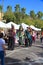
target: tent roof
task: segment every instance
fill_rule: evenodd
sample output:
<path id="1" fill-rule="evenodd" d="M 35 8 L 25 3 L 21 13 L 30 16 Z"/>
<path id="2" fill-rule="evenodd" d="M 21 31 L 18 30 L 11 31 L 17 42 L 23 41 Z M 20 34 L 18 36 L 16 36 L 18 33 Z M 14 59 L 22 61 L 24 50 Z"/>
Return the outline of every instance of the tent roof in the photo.
<path id="1" fill-rule="evenodd" d="M 27 27 L 30 27 L 26 24 L 24 23 L 20 24 L 22 25 L 23 29 L 27 29 Z"/>
<path id="2" fill-rule="evenodd" d="M 0 28 L 6 28 L 6 24 L 4 22 L 0 21 Z"/>
<path id="3" fill-rule="evenodd" d="M 17 29 L 19 28 L 18 25 L 12 22 L 10 22 L 6 24 L 7 28 L 11 28 L 11 24 L 14 25 L 14 28 Z"/>
<path id="4" fill-rule="evenodd" d="M 41 29 L 34 27 L 36 26 L 30 25 L 31 28 L 36 31 L 41 31 Z"/>

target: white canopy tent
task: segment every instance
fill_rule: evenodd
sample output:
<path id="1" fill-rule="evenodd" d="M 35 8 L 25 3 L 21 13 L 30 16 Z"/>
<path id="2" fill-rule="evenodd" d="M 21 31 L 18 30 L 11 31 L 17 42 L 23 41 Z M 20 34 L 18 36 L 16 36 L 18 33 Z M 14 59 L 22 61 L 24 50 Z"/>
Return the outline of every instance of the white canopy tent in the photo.
<path id="1" fill-rule="evenodd" d="M 28 29 L 26 28 L 29 27 L 27 24 L 23 23 L 21 24 L 24 30 Z"/>
<path id="2" fill-rule="evenodd" d="M 31 28 L 36 31 L 41 31 L 41 29 L 34 27 L 36 26 L 30 25 Z"/>
<path id="3" fill-rule="evenodd" d="M 17 29 L 20 27 L 16 24 L 12 22 L 10 22 L 6 24 L 7 29 L 8 28 L 11 28 L 11 24 L 14 25 L 14 28 Z"/>
<path id="4" fill-rule="evenodd" d="M 0 28 L 6 28 L 6 24 L 4 22 L 0 21 Z"/>
<path id="5" fill-rule="evenodd" d="M 0 21 L 0 28 L 11 28 L 11 24 L 13 24 L 15 28 L 15 29 L 19 29 L 19 26 L 21 25 L 18 25 L 12 22 L 10 22 L 6 24 L 4 22 Z M 33 30 L 37 31 L 41 31 L 41 29 L 37 28 L 36 27 L 32 25 L 28 26 L 27 24 L 23 23 L 21 23 L 22 26 L 25 31 L 27 28 L 27 27 L 31 27 Z"/>

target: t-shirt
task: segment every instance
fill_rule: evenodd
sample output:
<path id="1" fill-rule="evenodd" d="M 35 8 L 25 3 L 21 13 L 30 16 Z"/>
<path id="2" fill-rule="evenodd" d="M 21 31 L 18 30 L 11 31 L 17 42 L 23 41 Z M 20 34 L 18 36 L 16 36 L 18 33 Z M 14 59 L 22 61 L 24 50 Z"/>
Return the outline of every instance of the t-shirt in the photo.
<path id="1" fill-rule="evenodd" d="M 43 38 L 43 32 L 42 30 L 41 35 Z"/>
<path id="2" fill-rule="evenodd" d="M 42 34 L 43 36 L 43 31 Z"/>
<path id="3" fill-rule="evenodd" d="M 0 51 L 4 51 L 3 47 L 2 46 L 4 43 L 5 45 L 5 40 L 1 38 L 0 39 Z"/>

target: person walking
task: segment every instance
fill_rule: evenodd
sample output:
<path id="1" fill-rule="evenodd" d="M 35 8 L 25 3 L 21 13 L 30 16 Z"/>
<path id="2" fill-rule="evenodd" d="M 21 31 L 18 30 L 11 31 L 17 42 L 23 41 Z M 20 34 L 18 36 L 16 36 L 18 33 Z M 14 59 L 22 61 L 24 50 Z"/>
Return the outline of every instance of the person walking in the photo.
<path id="1" fill-rule="evenodd" d="M 20 25 L 18 34 L 19 40 L 19 45 L 24 45 L 24 33 L 22 25 Z"/>
<path id="2" fill-rule="evenodd" d="M 32 35 L 30 27 L 27 27 L 27 30 L 25 30 L 25 46 L 29 46 L 27 45 L 32 46 Z"/>
<path id="3" fill-rule="evenodd" d="M 36 38 L 36 33 L 33 29 L 32 38 L 32 42 L 36 43 L 35 42 Z M 37 37 L 37 39 L 38 39 L 38 38 Z"/>
<path id="4" fill-rule="evenodd" d="M 40 38 L 42 44 L 43 38 L 43 31 L 41 31 L 41 36 L 40 34 L 41 37 Z"/>
<path id="5" fill-rule="evenodd" d="M 15 26 L 11 25 L 11 29 L 9 30 L 8 37 L 9 38 L 8 43 L 8 49 L 10 50 L 14 50 L 15 42 L 15 38 L 14 38 L 16 34 L 15 31 L 14 27 Z"/>
<path id="6" fill-rule="evenodd" d="M 0 33 L 0 53 L 1 65 L 5 65 L 5 58 L 4 58 L 6 46 L 5 45 L 5 40 L 3 38 L 3 33 Z"/>

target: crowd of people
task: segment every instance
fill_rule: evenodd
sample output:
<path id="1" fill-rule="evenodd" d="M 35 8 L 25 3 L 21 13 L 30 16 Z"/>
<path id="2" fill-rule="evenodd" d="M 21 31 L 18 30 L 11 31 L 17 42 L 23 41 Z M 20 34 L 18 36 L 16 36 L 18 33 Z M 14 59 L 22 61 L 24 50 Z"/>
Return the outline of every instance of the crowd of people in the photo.
<path id="1" fill-rule="evenodd" d="M 4 58 L 6 46 L 5 47 L 6 44 L 4 43 L 7 43 L 8 49 L 9 50 L 14 50 L 15 44 L 16 44 L 15 39 L 16 41 L 16 35 L 18 37 L 18 41 L 17 39 L 19 46 L 24 45 L 25 47 L 29 47 L 27 46 L 31 47 L 33 42 L 35 43 L 36 37 L 38 39 L 39 34 L 40 36 L 40 40 L 42 44 L 43 40 L 43 31 L 41 32 L 42 31 L 38 32 L 37 32 L 33 30 L 31 30 L 33 29 L 29 27 L 28 26 L 26 30 L 23 29 L 22 25 L 20 25 L 19 30 L 15 30 L 14 26 L 12 25 L 11 24 L 11 29 L 8 29 L 7 33 L 4 33 L 0 31 L 0 53 L 1 65 L 4 65 Z"/>
<path id="2" fill-rule="evenodd" d="M 16 43 L 16 38 L 18 38 L 18 40 L 17 41 L 20 47 L 20 45 L 23 45 L 25 46 L 28 47 L 28 46 L 32 46 L 33 41 L 35 43 L 36 37 L 38 39 L 38 37 L 40 38 L 41 44 L 43 42 L 43 32 L 40 31 L 40 32 L 38 32 L 32 29 L 31 27 L 27 27 L 27 29 L 25 30 L 23 29 L 22 25 L 20 25 L 19 30 L 15 30 L 15 29 L 13 25 L 11 25 L 11 29 L 8 30 L 8 32 L 7 32 L 6 36 L 4 38 L 7 44 L 8 43 L 8 49 L 10 49 L 13 50 L 15 46 Z M 7 38 L 6 37 L 7 36 Z M 40 37 L 39 37 L 40 36 Z"/>
<path id="3" fill-rule="evenodd" d="M 38 36 L 40 38 L 41 44 L 43 42 L 43 31 L 42 32 L 41 31 L 40 32 L 39 31 L 38 32 L 34 30 L 31 27 L 27 27 L 27 29 L 25 30 L 23 28 L 21 24 L 18 30 L 15 30 L 15 29 L 13 25 L 11 25 L 11 29 L 8 29 L 6 33 L 3 33 L 4 34 L 4 37 L 3 37 L 5 39 L 5 41 L 7 44 L 8 45 L 8 49 L 13 50 L 15 46 L 16 43 L 16 38 L 18 38 L 17 42 L 18 42 L 19 45 L 19 47 L 20 45 L 23 45 L 28 47 L 28 46 L 32 46 L 33 41 L 35 43 L 36 38 L 38 39 Z M 40 36 L 40 37 L 39 36 Z"/>

